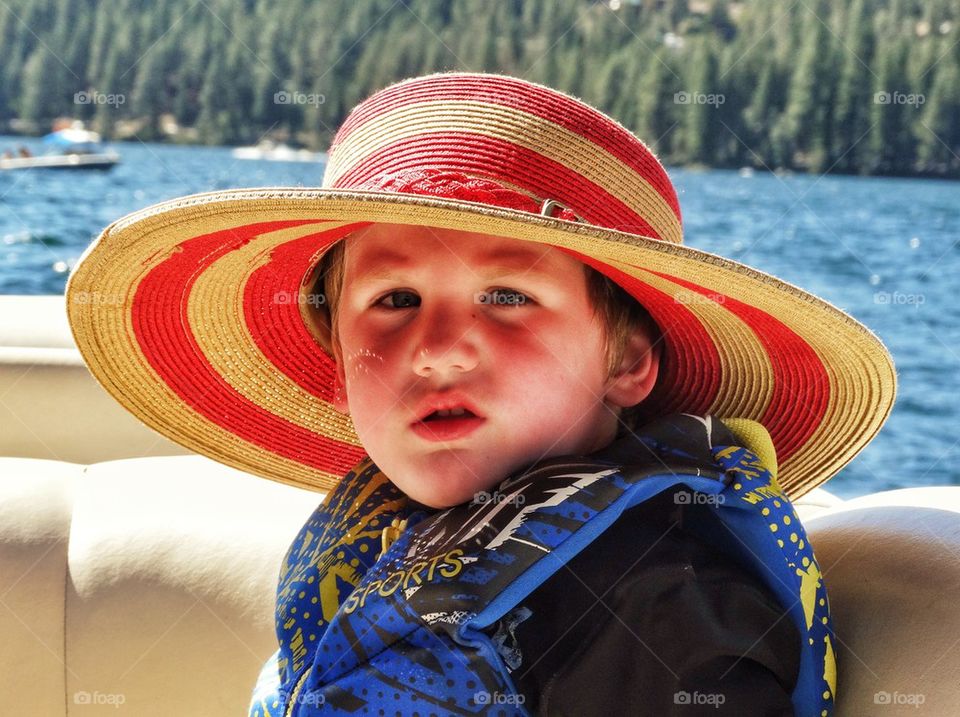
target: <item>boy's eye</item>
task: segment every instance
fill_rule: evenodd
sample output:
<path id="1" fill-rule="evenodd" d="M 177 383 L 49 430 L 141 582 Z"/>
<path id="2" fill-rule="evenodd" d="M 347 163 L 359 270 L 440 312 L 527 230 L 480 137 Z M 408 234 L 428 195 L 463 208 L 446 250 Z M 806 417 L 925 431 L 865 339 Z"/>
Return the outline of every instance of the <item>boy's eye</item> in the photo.
<path id="1" fill-rule="evenodd" d="M 378 301 L 377 300 L 376 305 L 386 308 L 409 308 L 415 305 L 419 305 L 419 298 L 414 292 L 403 290 L 389 292 Z M 400 297 L 400 300 L 394 300 L 391 305 L 382 303 L 392 297 Z"/>
<path id="2" fill-rule="evenodd" d="M 532 302 L 531 298 L 521 292 L 506 288 L 499 288 L 491 291 L 483 292 L 476 297 L 477 303 L 483 303 L 494 306 L 513 307 L 519 307 Z"/>

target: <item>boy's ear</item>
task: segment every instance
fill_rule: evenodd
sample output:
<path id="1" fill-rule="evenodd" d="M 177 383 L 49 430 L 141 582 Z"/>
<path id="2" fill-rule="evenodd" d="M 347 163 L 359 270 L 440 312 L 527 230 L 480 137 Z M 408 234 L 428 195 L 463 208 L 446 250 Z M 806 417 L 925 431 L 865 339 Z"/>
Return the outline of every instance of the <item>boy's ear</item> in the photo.
<path id="1" fill-rule="evenodd" d="M 609 381 L 605 399 L 610 404 L 623 408 L 632 407 L 645 399 L 653 389 L 658 375 L 660 360 L 660 345 L 652 343 L 647 331 L 642 328 L 635 328 L 627 341 L 622 360 L 617 372 Z"/>

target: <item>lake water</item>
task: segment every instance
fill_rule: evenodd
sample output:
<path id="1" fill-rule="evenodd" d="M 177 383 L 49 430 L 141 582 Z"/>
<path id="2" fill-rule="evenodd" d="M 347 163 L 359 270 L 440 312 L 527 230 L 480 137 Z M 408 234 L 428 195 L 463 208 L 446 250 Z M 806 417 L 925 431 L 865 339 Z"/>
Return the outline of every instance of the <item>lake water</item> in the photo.
<path id="1" fill-rule="evenodd" d="M 825 487 L 843 497 L 911 485 L 960 485 L 960 439 L 952 427 L 960 423 L 960 183 L 907 179 L 754 175 L 746 178 L 735 172 L 670 170 L 680 193 L 687 244 L 747 263 L 824 297 L 871 327 L 888 345 L 897 363 L 900 389 L 897 405 L 883 431 L 861 455 Z M 115 145 L 124 161 L 110 172 L 0 172 L 0 294 L 62 294 L 71 266 L 104 226 L 125 214 L 157 202 L 190 193 L 233 187 L 318 185 L 323 174 L 321 165 L 234 160 L 228 149 L 120 143 Z M 39 141 L 0 136 L 0 149 L 20 144 L 39 150 Z"/>

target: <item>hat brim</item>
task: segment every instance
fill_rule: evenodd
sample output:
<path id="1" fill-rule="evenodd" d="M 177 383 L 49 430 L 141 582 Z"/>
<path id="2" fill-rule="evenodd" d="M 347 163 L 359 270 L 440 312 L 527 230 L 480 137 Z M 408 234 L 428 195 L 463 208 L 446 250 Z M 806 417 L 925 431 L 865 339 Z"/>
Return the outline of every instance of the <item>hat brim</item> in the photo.
<path id="1" fill-rule="evenodd" d="M 793 498 L 835 476 L 877 434 L 895 402 L 896 378 L 892 359 L 877 337 L 848 314 L 807 292 L 745 265 L 700 250 L 593 226 L 473 203 L 394 193 L 327 189 L 271 188 L 199 194 L 156 205 L 116 221 L 88 248 L 69 280 L 65 298 L 74 338 L 93 375 L 111 395 L 147 425 L 185 447 L 251 473 L 299 487 L 327 490 L 365 455 L 350 420 L 331 404 L 334 367 L 304 319 L 303 303 L 316 262 L 332 243 L 373 222 L 408 224 L 482 233 L 555 246 L 617 281 L 646 307 L 665 335 L 666 368 L 648 402 L 656 413 L 681 412 L 753 419 L 768 429 L 777 452 L 779 484 Z"/>

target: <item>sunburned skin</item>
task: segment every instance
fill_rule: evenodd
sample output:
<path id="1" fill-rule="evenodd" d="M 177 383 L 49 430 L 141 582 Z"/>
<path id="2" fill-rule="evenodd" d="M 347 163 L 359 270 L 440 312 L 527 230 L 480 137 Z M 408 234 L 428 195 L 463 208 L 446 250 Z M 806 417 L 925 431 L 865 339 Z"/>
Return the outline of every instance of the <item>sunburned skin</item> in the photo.
<path id="1" fill-rule="evenodd" d="M 586 274 L 581 263 L 553 247 L 488 235 L 411 226 L 374 224 L 346 240 L 343 289 L 337 316 L 340 345 L 335 347 L 338 378 L 345 390 L 334 406 L 351 417 L 358 435 L 371 460 L 412 500 L 439 509 L 472 499 L 520 469 L 548 457 L 589 453 L 607 446 L 616 434 L 619 409 L 637 404 L 650 393 L 657 375 L 657 355 L 644 331 L 637 331 L 630 339 L 618 374 L 607 380 L 603 329 L 588 298 Z M 447 398 L 470 407 L 472 415 L 418 421 L 437 407 L 430 400 Z"/>

